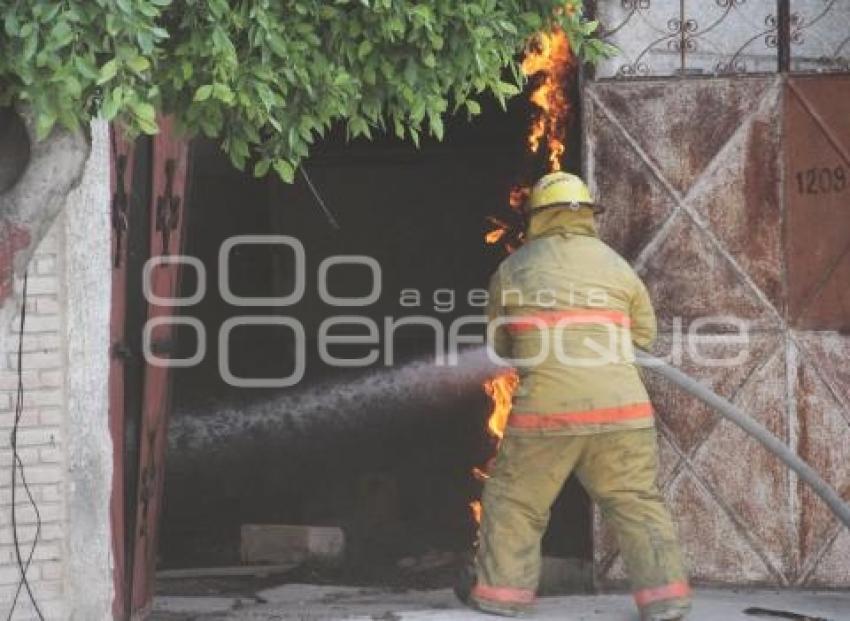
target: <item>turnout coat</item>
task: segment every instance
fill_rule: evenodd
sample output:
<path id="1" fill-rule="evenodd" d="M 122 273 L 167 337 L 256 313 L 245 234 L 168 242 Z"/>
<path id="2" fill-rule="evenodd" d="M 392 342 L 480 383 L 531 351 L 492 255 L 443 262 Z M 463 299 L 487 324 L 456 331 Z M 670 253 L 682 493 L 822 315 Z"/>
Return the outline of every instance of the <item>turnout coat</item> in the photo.
<path id="1" fill-rule="evenodd" d="M 532 215 L 526 244 L 502 262 L 491 278 L 488 312 L 490 341 L 497 353 L 515 366 L 520 379 L 506 433 L 581 435 L 616 430 L 653 427 L 652 407 L 634 360 L 633 345 L 649 349 L 656 336 L 656 319 L 646 287 L 626 261 L 597 237 L 591 210 L 560 208 Z"/>

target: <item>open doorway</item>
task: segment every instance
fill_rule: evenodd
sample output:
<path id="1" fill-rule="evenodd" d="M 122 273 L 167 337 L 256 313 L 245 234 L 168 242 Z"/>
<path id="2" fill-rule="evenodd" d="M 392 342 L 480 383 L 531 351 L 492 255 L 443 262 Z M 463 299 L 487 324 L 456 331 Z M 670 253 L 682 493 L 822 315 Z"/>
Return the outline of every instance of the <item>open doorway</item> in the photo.
<path id="1" fill-rule="evenodd" d="M 159 554 L 161 568 L 239 565 L 242 527 L 247 524 L 337 527 L 345 534 L 345 553 L 334 566 L 309 563 L 275 579 L 425 588 L 447 586 L 474 543 L 477 528 L 470 507 L 482 488 L 471 472 L 486 463 L 495 448 L 485 429 L 492 405 L 481 384 L 493 371 L 473 355 L 456 370 L 431 364 L 456 319 L 483 314 L 474 291 L 484 289 L 504 250 L 484 243 L 486 217 L 505 210 L 509 192 L 519 177 L 541 171 L 517 170 L 517 163 L 526 161 L 524 133 L 529 112 L 520 101 L 505 113 L 494 102 L 475 122 L 455 121 L 443 143 L 425 141 L 420 150 L 390 138 L 348 142 L 338 133 L 318 145 L 306 166 L 313 189 L 303 175 L 289 186 L 274 178 L 259 179 L 234 170 L 212 142 L 194 143 L 186 252 L 206 265 L 207 293 L 199 303 L 183 309 L 183 315 L 198 318 L 206 329 L 207 352 L 200 365 L 176 371 Z M 278 307 L 255 301 L 244 307 L 225 300 L 219 286 L 219 252 L 226 239 L 245 235 L 289 236 L 304 246 L 304 291 L 297 302 Z M 238 243 L 227 255 L 227 282 L 232 294 L 244 299 L 286 296 L 299 287 L 295 253 L 286 243 Z M 543 554 L 591 567 L 591 513 L 585 493 L 572 481 L 557 500 Z M 324 320 L 344 314 L 376 324 L 378 345 L 348 345 L 330 354 L 364 360 L 376 353 L 369 365 L 345 368 L 322 359 L 316 336 Z M 234 387 L 222 379 L 220 334 L 224 324 L 230 326 L 226 369 L 238 378 L 282 378 L 297 374 L 296 353 L 305 353 L 303 379 L 288 388 Z M 378 279 L 366 264 L 340 265 L 327 270 L 324 297 L 317 278 L 324 259 L 340 255 L 370 257 L 380 266 L 380 291 L 365 305 L 339 308 L 327 302 L 328 295 L 345 298 L 369 297 Z M 180 332 L 180 347 L 188 356 L 198 348 L 194 329 Z M 187 296 L 197 289 L 197 271 L 188 269 L 182 283 Z M 275 325 L 273 317 L 291 318 L 304 328 L 303 343 L 290 323 Z M 167 581 L 168 590 L 194 587 Z M 483 327 L 470 326 L 463 334 L 483 333 Z M 233 317 L 263 317 L 254 324 Z"/>

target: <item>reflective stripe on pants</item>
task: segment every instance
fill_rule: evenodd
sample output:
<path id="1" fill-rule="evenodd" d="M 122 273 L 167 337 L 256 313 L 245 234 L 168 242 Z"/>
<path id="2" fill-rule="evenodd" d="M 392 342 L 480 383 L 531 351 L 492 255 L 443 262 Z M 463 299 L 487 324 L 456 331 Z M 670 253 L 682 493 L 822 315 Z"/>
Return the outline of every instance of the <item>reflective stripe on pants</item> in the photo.
<path id="1" fill-rule="evenodd" d="M 608 424 L 644 418 L 653 418 L 653 409 L 650 403 L 639 403 L 609 408 L 600 408 L 592 410 L 545 414 L 527 413 L 511 414 L 508 421 L 508 427 L 527 429 L 559 429 L 574 426 L 604 424 Z"/>
<path id="2" fill-rule="evenodd" d="M 674 599 L 688 599 L 691 595 L 691 591 L 687 582 L 676 582 L 661 586 L 644 589 L 634 592 L 633 596 L 638 607 L 642 608 L 658 602 Z"/>
<path id="3" fill-rule="evenodd" d="M 494 587 L 480 584 L 475 586 L 472 592 L 473 597 L 477 599 L 481 599 L 504 604 L 530 604 L 534 602 L 535 598 L 535 592 L 528 589 L 518 589 L 507 587 Z"/>
<path id="4" fill-rule="evenodd" d="M 541 558 L 540 542 L 548 522 L 550 507 L 573 470 L 616 532 L 635 597 L 647 605 L 670 599 L 687 599 L 684 589 L 687 579 L 681 558 L 676 530 L 656 486 L 657 461 L 655 429 L 617 431 L 583 436 L 538 436 L 506 435 L 484 489 L 476 571 L 479 593 L 510 592 L 535 592 L 539 581 Z"/>

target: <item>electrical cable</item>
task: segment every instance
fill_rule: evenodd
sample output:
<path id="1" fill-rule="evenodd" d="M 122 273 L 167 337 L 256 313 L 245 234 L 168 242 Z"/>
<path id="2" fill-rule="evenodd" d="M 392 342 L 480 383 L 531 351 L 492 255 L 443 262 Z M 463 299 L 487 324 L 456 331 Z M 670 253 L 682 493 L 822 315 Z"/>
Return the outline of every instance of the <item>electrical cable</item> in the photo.
<path id="1" fill-rule="evenodd" d="M 44 621 L 44 617 L 38 605 L 27 576 L 41 532 L 42 523 L 39 510 L 26 479 L 24 465 L 17 449 L 17 435 L 23 412 L 23 402 L 24 392 L 22 367 L 24 330 L 26 318 L 27 284 L 27 272 L 23 278 L 17 358 L 17 390 L 14 420 L 11 436 L 12 462 L 11 477 L 11 524 L 16 560 L 21 576 L 7 617 L 7 621 L 11 620 L 15 610 L 21 590 L 25 589 L 39 620 Z M 28 500 L 34 510 L 36 522 L 36 531 L 28 554 L 25 563 L 22 557 L 20 540 L 18 534 L 17 521 L 16 498 L 17 479 L 18 473 Z"/>
<path id="2" fill-rule="evenodd" d="M 323 212 L 329 224 L 336 230 L 340 230 L 340 226 L 334 215 L 330 210 L 314 185 L 308 173 L 305 165 L 301 164 L 299 167 L 303 177 L 315 199 Z"/>

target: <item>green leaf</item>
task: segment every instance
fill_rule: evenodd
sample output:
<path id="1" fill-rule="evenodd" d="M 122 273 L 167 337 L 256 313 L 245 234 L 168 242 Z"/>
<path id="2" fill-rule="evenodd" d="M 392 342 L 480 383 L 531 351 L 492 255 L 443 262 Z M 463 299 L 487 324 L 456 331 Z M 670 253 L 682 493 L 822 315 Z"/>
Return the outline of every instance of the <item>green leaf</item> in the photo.
<path id="1" fill-rule="evenodd" d="M 357 137 L 362 135 L 368 137 L 370 136 L 370 130 L 367 121 L 361 117 L 355 117 L 350 120 L 348 127 L 352 137 Z"/>
<path id="2" fill-rule="evenodd" d="M 127 64 L 134 72 L 141 73 L 147 70 L 150 66 L 150 62 L 145 56 L 137 55 L 127 60 Z"/>
<path id="3" fill-rule="evenodd" d="M 268 159 L 260 159 L 254 166 L 253 173 L 255 177 L 262 177 L 266 176 L 269 170 L 272 162 Z"/>
<path id="4" fill-rule="evenodd" d="M 590 35 L 596 31 L 599 26 L 599 22 L 595 20 L 589 21 L 584 23 L 581 27 L 581 31 L 585 36 Z"/>
<path id="5" fill-rule="evenodd" d="M 120 88 L 106 92 L 101 109 L 101 115 L 106 120 L 111 120 L 115 118 L 122 103 Z"/>
<path id="6" fill-rule="evenodd" d="M 498 88 L 499 93 L 506 97 L 512 97 L 521 93 L 520 88 L 513 84 L 505 82 L 500 82 Z"/>
<path id="7" fill-rule="evenodd" d="M 150 103 L 131 99 L 127 103 L 133 115 L 134 120 L 142 132 L 146 134 L 154 134 L 158 132 L 155 109 Z"/>
<path id="8" fill-rule="evenodd" d="M 443 140 L 444 130 L 444 126 L 442 120 L 439 115 L 433 115 L 429 117 L 429 124 L 432 134 L 439 140 Z"/>
<path id="9" fill-rule="evenodd" d="M 235 98 L 233 92 L 230 87 L 225 84 L 217 83 L 212 86 L 212 95 L 218 100 L 228 104 L 232 104 Z"/>
<path id="10" fill-rule="evenodd" d="M 367 39 L 362 41 L 358 48 L 358 58 L 362 59 L 368 56 L 371 52 L 373 48 L 372 43 Z"/>
<path id="11" fill-rule="evenodd" d="M 542 29 L 543 21 L 538 13 L 526 12 L 521 15 L 520 18 L 526 27 L 531 30 L 535 31 Z"/>
<path id="12" fill-rule="evenodd" d="M 196 90 L 193 99 L 196 102 L 200 102 L 208 100 L 211 96 L 213 92 L 213 85 L 208 84 L 200 87 Z"/>
<path id="13" fill-rule="evenodd" d="M 172 0 L 8 0 L 4 6 L 0 62 L 0 105 L 27 105 L 45 133 L 56 123 L 73 129 L 96 115 L 125 124 L 131 132 L 156 133 L 156 110 L 163 105 L 189 135 L 201 133 L 219 142 L 235 166 L 250 164 L 256 173 L 267 173 L 273 165 L 281 177 L 293 178 L 299 162 L 310 154 L 311 145 L 334 127 L 346 126 L 348 136 L 371 138 L 376 128 L 418 145 L 423 132 L 442 139 L 448 114 L 480 115 L 481 105 L 473 99 L 486 91 L 501 103 L 518 94 L 523 81 L 517 53 L 536 32 L 558 25 L 564 29 L 581 61 L 595 62 L 617 52 L 598 38 L 599 25 L 582 17 L 580 0 L 568 0 L 573 10 L 552 13 L 567 0 L 508 2 L 493 0 L 310 0 L 233 2 L 228 0 L 177 3 Z"/>
<path id="14" fill-rule="evenodd" d="M 94 64 L 84 57 L 76 55 L 73 59 L 74 66 L 81 76 L 86 80 L 95 81 L 99 78 L 99 73 Z"/>
<path id="15" fill-rule="evenodd" d="M 21 27 L 17 18 L 17 13 L 13 10 L 7 10 L 4 20 L 4 29 L 7 36 L 12 37 L 22 37 L 27 35 L 21 34 Z"/>
<path id="16" fill-rule="evenodd" d="M 36 136 L 38 140 L 42 140 L 49 135 L 56 122 L 56 117 L 52 114 L 44 112 L 37 115 L 36 120 Z"/>
<path id="17" fill-rule="evenodd" d="M 63 7 L 62 3 L 57 2 L 52 4 L 52 6 L 48 5 L 49 7 L 44 13 L 39 16 L 40 20 L 44 23 L 53 23 L 56 17 L 59 12 Z"/>
<path id="18" fill-rule="evenodd" d="M 136 41 L 143 52 L 146 54 L 152 53 L 154 45 L 154 36 L 152 31 L 146 30 L 138 30 L 136 33 Z"/>
<path id="19" fill-rule="evenodd" d="M 49 35 L 51 46 L 56 48 L 63 47 L 69 43 L 70 43 L 74 35 L 70 25 L 65 21 L 58 21 L 51 30 Z"/>
<path id="20" fill-rule="evenodd" d="M 22 53 L 22 59 L 27 62 L 31 60 L 35 54 L 39 43 L 38 30 L 33 29 L 26 38 L 26 39 Z"/>
<path id="21" fill-rule="evenodd" d="M 293 183 L 294 180 L 295 170 L 294 166 L 288 161 L 284 159 L 278 159 L 273 162 L 273 167 L 280 177 L 285 183 Z"/>
<path id="22" fill-rule="evenodd" d="M 417 63 L 410 59 L 409 59 L 405 66 L 404 73 L 404 77 L 407 84 L 411 85 L 415 83 L 417 79 L 418 74 L 418 70 Z"/>
<path id="23" fill-rule="evenodd" d="M 501 28 L 505 31 L 511 34 L 517 34 L 518 32 L 517 27 L 512 23 L 506 20 L 500 20 L 498 23 Z"/>
<path id="24" fill-rule="evenodd" d="M 119 65 L 117 59 L 113 58 L 101 66 L 97 83 L 98 85 L 102 85 L 111 80 L 117 75 Z"/>
<path id="25" fill-rule="evenodd" d="M 271 50 L 277 55 L 282 58 L 286 58 L 288 55 L 287 45 L 284 39 L 277 33 L 271 33 L 268 38 L 267 41 Z"/>
<path id="26" fill-rule="evenodd" d="M 432 17 L 431 10 L 427 5 L 423 4 L 418 4 L 410 9 L 410 13 L 421 21 L 425 23 L 430 22 Z"/>

